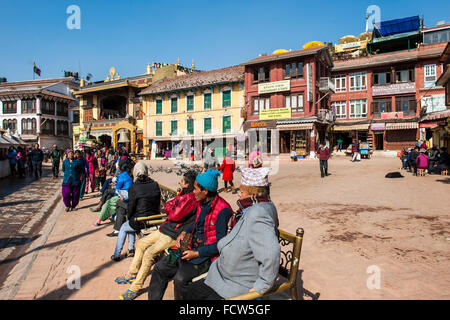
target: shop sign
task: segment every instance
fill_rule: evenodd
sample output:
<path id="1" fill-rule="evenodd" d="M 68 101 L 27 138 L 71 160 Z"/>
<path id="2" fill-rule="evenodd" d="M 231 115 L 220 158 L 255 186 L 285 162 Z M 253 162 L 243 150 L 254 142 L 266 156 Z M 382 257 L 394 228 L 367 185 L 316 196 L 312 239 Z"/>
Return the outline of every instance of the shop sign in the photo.
<path id="1" fill-rule="evenodd" d="M 386 123 L 372 123 L 371 126 L 371 130 L 374 131 L 384 131 L 386 127 L 385 124 Z"/>
<path id="2" fill-rule="evenodd" d="M 274 109 L 270 109 L 260 110 L 259 118 L 262 120 L 283 119 L 287 119 L 291 118 L 291 108 L 272 108 Z"/>
<path id="3" fill-rule="evenodd" d="M 416 91 L 416 87 L 415 82 L 409 82 L 407 83 L 402 83 L 385 85 L 373 86 L 372 89 L 372 96 L 391 95 L 401 94 L 408 93 L 415 93 Z"/>
<path id="4" fill-rule="evenodd" d="M 258 85 L 258 94 L 262 94 L 275 92 L 288 91 L 290 90 L 290 80 L 281 80 L 283 81 L 279 81 L 264 83 Z"/>
<path id="5" fill-rule="evenodd" d="M 403 112 L 383 112 L 385 113 L 381 113 L 381 119 L 392 119 L 403 118 Z"/>
<path id="6" fill-rule="evenodd" d="M 354 42 L 350 43 L 346 43 L 342 45 L 343 49 L 347 49 L 356 48 L 361 46 L 361 42 Z"/>
<path id="7" fill-rule="evenodd" d="M 312 69 L 311 64 L 308 63 L 306 66 L 306 71 L 307 95 L 307 101 L 310 102 L 313 100 L 313 92 L 312 73 Z"/>
<path id="8" fill-rule="evenodd" d="M 444 93 L 439 95 L 433 95 L 426 97 L 422 97 L 421 102 L 421 104 L 422 108 L 426 108 L 426 113 L 430 113 L 447 110 L 446 109 L 445 101 L 445 97 Z"/>

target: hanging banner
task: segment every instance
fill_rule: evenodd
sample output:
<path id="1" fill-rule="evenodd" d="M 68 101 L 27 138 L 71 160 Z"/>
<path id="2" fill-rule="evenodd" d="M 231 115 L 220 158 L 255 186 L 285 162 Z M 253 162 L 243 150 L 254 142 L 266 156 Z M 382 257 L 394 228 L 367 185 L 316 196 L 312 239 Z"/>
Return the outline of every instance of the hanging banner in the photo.
<path id="1" fill-rule="evenodd" d="M 306 66 L 306 71 L 307 95 L 307 100 L 308 102 L 312 102 L 313 100 L 313 93 L 312 70 L 311 65 L 309 62 Z"/>
<path id="2" fill-rule="evenodd" d="M 290 90 L 290 80 L 281 80 L 283 81 L 279 81 L 264 83 L 262 83 L 258 85 L 258 94 L 262 94 L 275 92 L 288 91 Z"/>
<path id="3" fill-rule="evenodd" d="M 272 109 L 268 109 L 260 110 L 259 119 L 262 120 L 283 119 L 290 119 L 291 117 L 291 108 L 274 108 Z"/>

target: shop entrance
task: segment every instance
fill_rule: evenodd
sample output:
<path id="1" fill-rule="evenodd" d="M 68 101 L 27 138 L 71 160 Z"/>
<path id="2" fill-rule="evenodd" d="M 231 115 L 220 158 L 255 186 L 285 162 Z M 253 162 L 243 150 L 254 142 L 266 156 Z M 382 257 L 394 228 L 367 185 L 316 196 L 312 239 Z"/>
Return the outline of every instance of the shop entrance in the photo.
<path id="1" fill-rule="evenodd" d="M 383 150 L 384 146 L 384 141 L 383 141 L 384 136 L 383 132 L 376 132 L 374 133 L 375 141 L 375 150 Z"/>

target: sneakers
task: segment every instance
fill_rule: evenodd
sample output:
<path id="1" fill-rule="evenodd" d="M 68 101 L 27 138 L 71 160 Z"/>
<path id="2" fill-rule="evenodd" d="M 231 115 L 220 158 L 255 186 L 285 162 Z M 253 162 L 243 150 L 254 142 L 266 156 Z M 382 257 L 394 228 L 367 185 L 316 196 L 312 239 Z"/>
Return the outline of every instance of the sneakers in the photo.
<path id="1" fill-rule="evenodd" d="M 121 284 L 132 284 L 135 279 L 135 277 L 133 276 L 128 276 L 127 278 L 127 275 L 122 275 L 124 276 L 117 277 L 115 280 L 116 283 Z"/>
<path id="2" fill-rule="evenodd" d="M 114 231 L 106 235 L 109 237 L 113 237 L 118 236 L 119 233 Z"/>
<path id="3" fill-rule="evenodd" d="M 122 300 L 133 300 L 137 297 L 137 293 L 129 289 L 124 293 L 124 294 L 119 297 L 121 301 Z"/>

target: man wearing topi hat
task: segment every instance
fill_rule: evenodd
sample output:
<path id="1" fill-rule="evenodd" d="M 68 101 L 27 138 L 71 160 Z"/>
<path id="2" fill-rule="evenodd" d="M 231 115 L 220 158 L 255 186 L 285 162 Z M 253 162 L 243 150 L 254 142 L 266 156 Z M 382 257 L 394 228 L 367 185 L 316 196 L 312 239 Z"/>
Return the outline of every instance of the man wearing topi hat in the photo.
<path id="1" fill-rule="evenodd" d="M 175 260 L 169 255 L 165 257 L 154 266 L 148 291 L 148 300 L 162 300 L 169 281 L 174 279 L 174 296 L 175 300 L 180 300 L 185 299 L 188 286 L 194 278 L 207 271 L 212 262 L 218 257 L 218 253 L 217 244 L 219 240 L 226 236 L 228 222 L 233 213 L 230 205 L 222 198 L 217 194 L 219 171 L 208 169 L 207 171 L 197 176 L 194 185 L 194 191 L 195 199 L 198 203 L 196 210 L 196 218 L 194 223 L 188 226 L 176 239 L 176 247 L 183 251 Z M 193 236 L 194 241 L 187 244 L 185 240 Z"/>
<path id="2" fill-rule="evenodd" d="M 218 242 L 217 246 L 220 256 L 211 265 L 206 277 L 191 284 L 188 289 L 186 299 L 193 300 L 210 300 L 225 299 L 246 293 L 255 291 L 260 294 L 266 293 L 274 284 L 278 273 L 280 257 L 280 246 L 278 240 L 278 220 L 277 211 L 269 196 L 269 187 L 268 174 L 271 168 L 261 167 L 259 168 L 241 168 L 242 178 L 240 187 L 238 204 L 239 210 L 236 215 L 238 221 L 229 234 Z"/>

